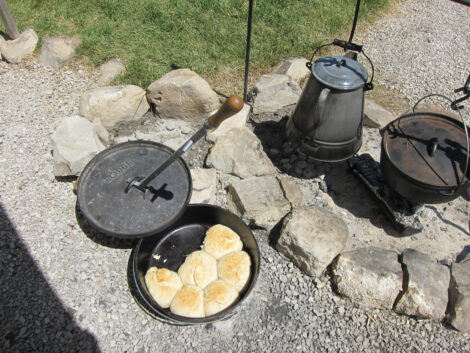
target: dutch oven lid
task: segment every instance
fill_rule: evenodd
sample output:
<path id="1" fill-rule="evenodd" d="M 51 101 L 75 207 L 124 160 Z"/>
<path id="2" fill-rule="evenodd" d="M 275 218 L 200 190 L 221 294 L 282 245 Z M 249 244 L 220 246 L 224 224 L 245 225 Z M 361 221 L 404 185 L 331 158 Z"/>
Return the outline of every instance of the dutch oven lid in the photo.
<path id="1" fill-rule="evenodd" d="M 458 186 L 463 175 L 465 167 L 467 151 L 466 136 L 462 123 L 447 116 L 433 113 L 417 113 L 403 116 L 390 123 L 384 130 L 382 147 L 388 159 L 396 168 L 413 181 L 422 183 L 427 186 L 446 189 Z"/>
<path id="2" fill-rule="evenodd" d="M 324 85 L 337 90 L 354 90 L 363 87 L 367 81 L 368 77 L 367 72 L 361 64 L 355 60 L 344 56 L 326 56 L 315 61 L 311 68 L 311 71 L 315 78 Z"/>
<path id="3" fill-rule="evenodd" d="M 164 145 L 149 141 L 131 141 L 116 145 L 97 154 L 86 166 L 80 176 L 77 189 L 78 205 L 87 220 L 100 231 L 112 236 L 123 238 L 139 238 L 154 234 L 165 229 L 176 221 L 183 213 L 190 200 L 192 188 L 192 182 L 189 169 L 183 159 L 179 158 L 148 184 L 151 190 L 145 193 L 134 187 L 129 187 L 129 182 L 139 176 L 144 177 L 150 174 L 155 167 L 163 163 L 175 151 Z"/>

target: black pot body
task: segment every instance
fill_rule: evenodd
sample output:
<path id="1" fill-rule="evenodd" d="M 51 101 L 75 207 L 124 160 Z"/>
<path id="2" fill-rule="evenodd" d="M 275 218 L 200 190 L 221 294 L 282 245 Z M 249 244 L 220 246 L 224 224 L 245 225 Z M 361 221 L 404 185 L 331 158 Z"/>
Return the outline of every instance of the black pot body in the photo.
<path id="1" fill-rule="evenodd" d="M 393 165 L 384 150 L 382 145 L 381 153 L 380 164 L 385 182 L 396 192 L 407 199 L 424 204 L 438 204 L 451 201 L 461 196 L 462 189 L 448 188 L 439 188 L 420 183 L 410 178 Z"/>
<path id="2" fill-rule="evenodd" d="M 362 131 L 364 100 L 364 92 L 363 87 L 352 90 L 341 90 L 326 86 L 320 82 L 311 74 L 306 85 L 303 90 L 292 116 L 287 123 L 287 137 L 303 152 L 314 159 L 322 161 L 339 161 L 347 159 L 354 155 L 360 148 L 362 144 Z"/>
<path id="3" fill-rule="evenodd" d="M 228 317 L 233 314 L 236 308 L 249 294 L 255 285 L 259 270 L 260 255 L 257 243 L 249 227 L 236 215 L 222 208 L 211 205 L 196 204 L 188 206 L 180 219 L 168 229 L 152 236 L 141 239 L 134 249 L 132 261 L 132 277 L 138 293 L 139 301 L 143 302 L 146 310 L 151 314 L 177 324 L 202 324 L 217 321 Z M 234 230 L 240 237 L 244 245 L 243 250 L 249 254 L 251 259 L 251 276 L 245 290 L 241 293 L 238 301 L 232 306 L 217 314 L 202 318 L 189 318 L 173 314 L 169 309 L 161 308 L 151 297 L 145 283 L 145 274 L 148 269 L 153 266 L 160 268 L 164 267 L 176 272 L 187 256 L 194 251 L 200 250 L 206 231 L 209 227 L 216 224 L 222 224 Z"/>

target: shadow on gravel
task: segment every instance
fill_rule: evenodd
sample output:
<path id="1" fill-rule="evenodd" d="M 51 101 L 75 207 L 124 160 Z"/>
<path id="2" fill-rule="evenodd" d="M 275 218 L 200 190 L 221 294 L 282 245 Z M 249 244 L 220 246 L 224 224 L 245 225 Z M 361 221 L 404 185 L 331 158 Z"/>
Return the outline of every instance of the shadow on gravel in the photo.
<path id="1" fill-rule="evenodd" d="M 75 211 L 77 222 L 83 232 L 86 236 L 97 244 L 111 248 L 120 249 L 130 249 L 134 247 L 137 241 L 133 239 L 120 239 L 115 237 L 109 236 L 96 230 L 85 218 L 79 207 L 77 201 Z"/>
<path id="2" fill-rule="evenodd" d="M 12 353 L 37 352 L 100 352 L 97 342 L 94 336 L 76 325 L 71 314 L 71 309 L 64 306 L 46 280 L 17 233 L 0 204 L 0 327 L 0 351 Z"/>
<path id="3" fill-rule="evenodd" d="M 376 199 L 363 183 L 354 174 L 346 161 L 340 162 L 320 162 L 299 154 L 290 143 L 286 135 L 286 126 L 288 118 L 287 116 L 277 122 L 267 122 L 255 124 L 253 130 L 255 134 L 260 140 L 264 150 L 274 165 L 280 172 L 300 179 L 323 183 L 322 190 L 328 194 L 337 206 L 346 209 L 356 217 L 368 219 L 375 226 L 382 229 L 388 234 L 395 237 L 401 236 L 387 219 Z M 275 234 L 273 234 L 271 242 L 275 241 Z"/>

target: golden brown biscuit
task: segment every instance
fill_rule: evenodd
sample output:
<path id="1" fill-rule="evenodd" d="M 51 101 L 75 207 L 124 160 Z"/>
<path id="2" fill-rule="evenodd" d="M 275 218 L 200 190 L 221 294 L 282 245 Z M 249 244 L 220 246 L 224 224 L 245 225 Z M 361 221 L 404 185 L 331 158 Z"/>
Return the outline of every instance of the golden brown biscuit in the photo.
<path id="1" fill-rule="evenodd" d="M 224 310 L 233 304 L 239 298 L 238 292 L 236 289 L 226 282 L 222 280 L 216 280 L 208 285 L 204 290 L 204 305 L 205 315 L 208 316 L 213 315 L 220 312 Z"/>
<path id="2" fill-rule="evenodd" d="M 217 262 L 215 258 L 209 254 L 201 250 L 198 250 L 188 255 L 184 262 L 177 271 L 184 285 L 195 285 L 202 289 L 211 282 L 217 279 Z"/>
<path id="3" fill-rule="evenodd" d="M 235 251 L 239 251 L 243 249 L 243 244 L 238 234 L 228 227 L 218 224 L 209 228 L 206 234 L 203 244 L 203 250 L 212 255 L 217 259 L 231 252 Z"/>
<path id="4" fill-rule="evenodd" d="M 157 303 L 157 304 L 163 308 L 168 308 L 174 297 L 177 291 L 182 288 L 183 285 L 178 274 L 170 270 L 164 268 L 160 269 L 156 267 L 150 267 L 145 276 L 145 282 L 150 293 L 152 297 Z"/>
<path id="5" fill-rule="evenodd" d="M 250 277 L 250 273 L 251 261 L 250 256 L 244 251 L 235 251 L 237 252 L 232 252 L 219 259 L 217 264 L 218 274 L 218 278 L 227 282 L 240 292 L 244 290 L 247 284 Z"/>
<path id="6" fill-rule="evenodd" d="M 177 315 L 194 318 L 205 317 L 204 310 L 203 291 L 199 287 L 191 285 L 184 285 L 176 294 L 171 303 L 170 308 L 171 312 Z"/>

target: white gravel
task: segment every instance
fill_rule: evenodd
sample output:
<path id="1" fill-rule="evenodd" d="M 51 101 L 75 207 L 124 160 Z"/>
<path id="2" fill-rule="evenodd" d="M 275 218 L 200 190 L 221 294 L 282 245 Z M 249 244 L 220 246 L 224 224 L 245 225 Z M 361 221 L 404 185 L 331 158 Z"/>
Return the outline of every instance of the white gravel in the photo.
<path id="1" fill-rule="evenodd" d="M 261 273 L 254 291 L 233 317 L 225 321 L 203 326 L 176 327 L 152 319 L 140 309 L 131 296 L 127 282 L 127 268 L 133 242 L 112 240 L 80 227 L 76 217 L 75 199 L 70 182 L 55 180 L 53 173 L 49 137 L 60 119 L 77 113 L 79 99 L 83 91 L 94 86 L 97 78 L 79 69 L 55 72 L 40 65 L 34 61 L 13 66 L 0 61 L 0 342 L 0 351 L 9 352 L 268 352 L 470 352 L 470 335 L 460 333 L 438 322 L 413 319 L 386 311 L 357 309 L 334 294 L 326 276 L 316 280 L 307 277 L 268 245 L 266 234 L 262 231 L 255 232 L 261 251 Z M 463 84 L 470 68 L 469 53 L 470 9 L 446 0 L 420 1 L 405 1 L 398 18 L 385 18 L 372 27 L 370 34 L 365 34 L 364 43 L 377 68 L 380 82 L 397 88 L 412 102 L 429 92 L 448 93 Z"/>
<path id="2" fill-rule="evenodd" d="M 353 40 L 364 45 L 364 49 L 371 58 L 376 70 L 377 82 L 389 88 L 399 90 L 410 102 L 411 106 L 428 94 L 442 94 L 453 99 L 461 97 L 461 93 L 455 96 L 453 90 L 463 86 L 470 72 L 470 8 L 454 2 L 445 0 L 435 0 L 429 1 L 421 0 L 403 1 L 398 13 L 382 18 L 371 27 L 363 26 Z M 467 102 L 466 115 L 470 112 L 469 105 Z"/>

